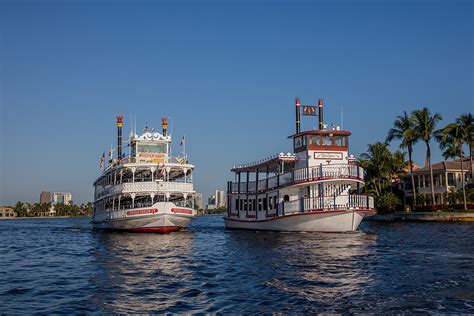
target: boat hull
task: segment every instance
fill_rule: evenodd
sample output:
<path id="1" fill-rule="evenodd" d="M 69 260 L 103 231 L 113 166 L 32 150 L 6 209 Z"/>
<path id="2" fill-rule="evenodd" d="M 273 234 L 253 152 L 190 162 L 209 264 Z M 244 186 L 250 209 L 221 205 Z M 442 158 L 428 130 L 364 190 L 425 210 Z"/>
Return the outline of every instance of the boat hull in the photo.
<path id="1" fill-rule="evenodd" d="M 117 218 L 103 218 L 99 220 L 96 218 L 93 222 L 93 227 L 99 229 L 119 230 L 136 232 L 157 233 L 169 233 L 181 230 L 190 224 L 195 215 L 195 210 L 188 208 L 177 207 L 173 204 L 169 203 L 157 203 L 149 208 L 135 209 L 130 210 L 117 216 Z"/>
<path id="2" fill-rule="evenodd" d="M 225 217 L 225 224 L 226 228 L 233 229 L 262 230 L 300 232 L 346 232 L 355 231 L 364 217 L 377 214 L 372 210 L 357 211 L 347 210 L 339 210 L 335 211 L 309 212 L 292 214 L 261 220 L 252 220 L 236 219 Z"/>

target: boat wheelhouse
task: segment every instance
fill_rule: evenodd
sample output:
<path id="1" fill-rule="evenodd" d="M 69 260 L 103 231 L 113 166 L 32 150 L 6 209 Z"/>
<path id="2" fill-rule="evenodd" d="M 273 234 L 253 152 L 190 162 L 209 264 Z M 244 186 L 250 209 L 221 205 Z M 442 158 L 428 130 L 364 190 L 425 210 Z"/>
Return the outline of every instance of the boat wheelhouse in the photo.
<path id="1" fill-rule="evenodd" d="M 373 198 L 359 193 L 364 184 L 364 170 L 357 163 L 353 156 L 349 156 L 349 137 L 351 133 L 334 126 L 330 129 L 325 129 L 323 122 L 323 103 L 320 98 L 317 107 L 320 113 L 316 114 L 316 106 L 302 106 L 296 98 L 296 133 L 288 137 L 293 140 L 293 153 L 281 153 L 253 163 L 235 166 L 231 170 L 235 175 L 235 180 L 228 183 L 228 206 L 225 222 L 226 228 L 261 230 L 292 231 L 312 231 L 335 232 L 355 231 L 363 218 L 375 214 Z M 319 129 L 315 130 L 300 131 L 300 121 L 301 109 L 304 115 L 319 116 Z"/>
<path id="2" fill-rule="evenodd" d="M 129 155 L 122 155 L 122 135 L 123 117 L 117 116 L 118 137 L 117 158 L 113 159 L 111 149 L 109 164 L 94 183 L 95 191 L 94 212 L 93 225 L 98 228 L 119 229 L 144 232 L 161 232 L 165 233 L 179 230 L 188 225 L 195 216 L 194 203 L 193 174 L 194 166 L 189 163 L 186 155 L 174 157 L 170 155 L 171 136 L 167 134 L 167 118 L 162 119 L 162 134 L 146 128 L 141 135 L 131 131 L 128 143 L 129 147 Z"/>

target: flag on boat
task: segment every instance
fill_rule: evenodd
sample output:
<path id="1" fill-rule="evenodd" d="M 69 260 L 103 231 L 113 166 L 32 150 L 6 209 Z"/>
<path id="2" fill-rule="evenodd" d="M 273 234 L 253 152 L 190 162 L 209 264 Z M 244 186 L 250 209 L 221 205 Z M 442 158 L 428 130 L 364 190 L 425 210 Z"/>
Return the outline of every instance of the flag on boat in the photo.
<path id="1" fill-rule="evenodd" d="M 180 141 L 180 146 L 183 146 L 185 143 L 185 137 L 184 134 Z"/>
<path id="2" fill-rule="evenodd" d="M 112 161 L 113 159 L 113 148 L 111 144 L 111 147 L 109 151 L 109 161 Z"/>
<path id="3" fill-rule="evenodd" d="M 103 167 L 105 156 L 105 152 L 103 152 L 103 154 L 100 158 L 100 168 L 104 168 Z"/>

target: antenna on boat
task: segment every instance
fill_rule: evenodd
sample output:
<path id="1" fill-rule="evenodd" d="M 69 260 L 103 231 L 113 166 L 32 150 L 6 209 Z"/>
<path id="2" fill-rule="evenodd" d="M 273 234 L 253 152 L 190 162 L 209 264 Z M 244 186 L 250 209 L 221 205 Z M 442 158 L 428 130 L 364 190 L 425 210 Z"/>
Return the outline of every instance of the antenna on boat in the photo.
<path id="1" fill-rule="evenodd" d="M 341 106 L 341 124 L 340 122 L 341 126 L 341 130 L 343 130 L 343 106 Z"/>

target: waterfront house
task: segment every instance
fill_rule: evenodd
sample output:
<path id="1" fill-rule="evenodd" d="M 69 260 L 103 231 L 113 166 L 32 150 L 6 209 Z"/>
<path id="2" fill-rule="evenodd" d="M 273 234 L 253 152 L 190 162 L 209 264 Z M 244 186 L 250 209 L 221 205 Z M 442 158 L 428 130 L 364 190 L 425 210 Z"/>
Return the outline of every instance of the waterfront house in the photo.
<path id="1" fill-rule="evenodd" d="M 15 212 L 13 208 L 7 207 L 0 207 L 0 219 L 7 218 L 15 218 L 17 217 L 17 213 Z"/>
<path id="2" fill-rule="evenodd" d="M 441 204 L 445 203 L 445 194 L 449 192 L 453 192 L 462 188 L 462 171 L 460 158 L 459 160 L 437 162 L 437 163 L 432 164 L 435 198 L 435 204 Z M 415 185 L 417 188 L 417 194 L 424 195 L 429 198 L 431 197 L 430 174 L 430 170 L 428 166 L 422 167 L 414 168 Z M 469 156 L 463 159 L 463 165 L 465 181 L 466 186 L 473 183 Z M 411 179 L 408 175 L 402 183 L 402 187 L 406 198 L 411 198 L 413 195 L 411 181 Z"/>

